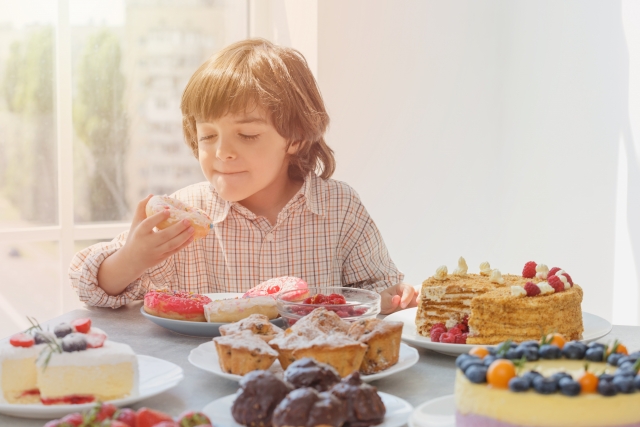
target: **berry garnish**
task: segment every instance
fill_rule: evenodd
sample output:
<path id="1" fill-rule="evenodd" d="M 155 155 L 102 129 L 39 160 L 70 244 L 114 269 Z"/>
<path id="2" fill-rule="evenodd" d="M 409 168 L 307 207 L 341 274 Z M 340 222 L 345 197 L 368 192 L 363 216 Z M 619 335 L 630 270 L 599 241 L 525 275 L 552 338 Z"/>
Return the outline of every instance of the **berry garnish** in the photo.
<path id="1" fill-rule="evenodd" d="M 633 377 L 625 376 L 618 376 L 613 378 L 612 383 L 616 389 L 620 393 L 627 394 L 634 393 L 635 389 Z"/>
<path id="2" fill-rule="evenodd" d="M 460 329 L 462 333 L 467 333 L 469 332 L 469 328 L 467 323 L 459 323 L 453 327 Z"/>
<path id="3" fill-rule="evenodd" d="M 523 269 L 522 276 L 526 278 L 534 278 L 536 275 L 536 268 L 537 264 L 533 261 L 528 261 L 525 265 Z"/>
<path id="4" fill-rule="evenodd" d="M 607 363 L 613 366 L 617 366 L 619 361 L 624 355 L 619 353 L 611 353 L 607 358 Z"/>
<path id="5" fill-rule="evenodd" d="M 559 271 L 562 269 L 558 267 L 554 267 L 550 269 L 548 273 L 548 277 L 554 275 Z"/>
<path id="6" fill-rule="evenodd" d="M 70 352 L 81 351 L 86 350 L 87 346 L 87 340 L 85 339 L 85 335 L 76 333 L 72 333 L 65 336 L 61 341 L 61 347 L 64 352 Z"/>
<path id="7" fill-rule="evenodd" d="M 204 414 L 200 412 L 189 411 L 182 414 L 179 418 L 179 423 L 180 427 L 194 427 L 208 424 L 212 424 L 211 423 L 210 419 Z"/>
<path id="8" fill-rule="evenodd" d="M 564 284 L 560 278 L 559 278 L 555 275 L 547 277 L 547 281 L 550 286 L 554 288 L 555 292 L 563 292 L 565 289 Z"/>
<path id="9" fill-rule="evenodd" d="M 466 344 L 468 334 L 467 333 L 463 333 L 459 335 L 455 335 L 455 343 L 458 344 Z"/>
<path id="10" fill-rule="evenodd" d="M 585 359 L 589 361 L 598 362 L 602 362 L 604 358 L 604 348 L 600 347 L 591 347 L 593 348 L 588 348 L 585 354 Z"/>
<path id="11" fill-rule="evenodd" d="M 568 396 L 575 396 L 579 395 L 581 391 L 581 387 L 580 383 L 574 380 L 570 377 L 564 377 L 559 380 L 559 389 L 562 394 Z"/>
<path id="12" fill-rule="evenodd" d="M 432 327 L 430 334 L 430 338 L 432 342 L 440 342 L 440 338 L 442 334 L 446 333 L 446 330 L 438 328 L 437 329 L 433 328 Z"/>
<path id="13" fill-rule="evenodd" d="M 563 271 L 561 274 L 561 275 L 565 276 L 571 287 L 573 287 L 573 283 L 572 279 L 569 274 Z"/>
<path id="14" fill-rule="evenodd" d="M 80 426 L 84 422 L 83 415 L 80 413 L 75 413 L 69 414 L 60 419 L 60 423 L 64 425 L 70 425 L 76 427 Z"/>
<path id="15" fill-rule="evenodd" d="M 10 337 L 10 344 L 15 347 L 22 347 L 27 348 L 32 346 L 35 344 L 35 340 L 32 336 L 25 333 L 18 333 Z"/>
<path id="16" fill-rule="evenodd" d="M 173 421 L 172 417 L 167 414 L 147 408 L 143 407 L 143 408 L 138 409 L 136 416 L 136 427 L 153 427 L 163 421 Z"/>
<path id="17" fill-rule="evenodd" d="M 616 387 L 613 383 L 612 381 L 602 380 L 601 379 L 598 383 L 597 388 L 598 393 L 602 395 L 603 396 L 609 397 L 614 396 L 618 393 L 618 391 Z"/>
<path id="18" fill-rule="evenodd" d="M 474 346 L 469 352 L 470 355 L 473 355 L 478 357 L 481 359 L 485 358 L 489 353 L 488 349 L 486 347 L 482 346 Z"/>
<path id="19" fill-rule="evenodd" d="M 455 343 L 455 340 L 456 336 L 452 334 L 447 332 L 440 335 L 440 342 L 443 343 Z"/>
<path id="20" fill-rule="evenodd" d="M 557 345 L 551 344 L 545 344 L 540 347 L 538 352 L 539 356 L 544 359 L 557 359 L 561 358 L 562 354 L 561 349 Z"/>
<path id="21" fill-rule="evenodd" d="M 542 338 L 540 343 L 543 344 L 549 344 L 554 345 L 561 349 L 563 348 L 566 342 L 564 336 L 558 333 L 550 333 L 552 334 L 548 334 Z"/>
<path id="22" fill-rule="evenodd" d="M 582 393 L 595 393 L 597 390 L 599 379 L 592 373 L 587 371 L 577 380 L 580 384 Z"/>
<path id="23" fill-rule="evenodd" d="M 527 294 L 527 296 L 535 296 L 541 293 L 540 288 L 534 283 L 530 281 L 531 282 L 527 282 L 524 286 L 524 288 Z"/>
<path id="24" fill-rule="evenodd" d="M 587 349 L 586 345 L 577 341 L 572 341 L 565 344 L 562 349 L 562 353 L 565 358 L 575 360 L 579 360 L 584 359 Z"/>
<path id="25" fill-rule="evenodd" d="M 40 331 L 36 331 L 34 334 L 35 344 L 39 344 L 50 343 L 54 341 L 56 337 L 51 333 L 49 332 Z"/>
<path id="26" fill-rule="evenodd" d="M 465 376 L 472 382 L 477 384 L 486 383 L 488 368 L 482 365 L 471 365 L 465 372 Z"/>
<path id="27" fill-rule="evenodd" d="M 502 359 L 498 359 L 493 362 L 489 367 L 487 373 L 487 380 L 489 384 L 495 387 L 500 388 L 508 388 L 508 384 L 510 379 L 516 376 L 515 368 L 514 364 L 510 360 Z"/>
<path id="28" fill-rule="evenodd" d="M 512 391 L 517 392 L 523 392 L 528 391 L 531 385 L 530 382 L 527 378 L 523 377 L 514 377 L 509 380 L 508 384 L 508 388 Z"/>
<path id="29" fill-rule="evenodd" d="M 448 330 L 449 333 L 454 335 L 455 336 L 461 335 L 463 333 L 461 329 L 456 326 L 455 326 Z"/>
<path id="30" fill-rule="evenodd" d="M 136 413 L 134 410 L 128 408 L 118 409 L 115 419 L 125 424 L 130 427 L 136 427 Z"/>
<path id="31" fill-rule="evenodd" d="M 446 324 L 441 323 L 437 323 L 432 326 L 432 330 L 435 329 L 442 329 L 446 331 L 447 329 L 445 325 Z"/>
<path id="32" fill-rule="evenodd" d="M 558 379 L 551 377 L 545 377 L 541 376 L 537 377 L 533 380 L 533 387 L 535 391 L 541 394 L 551 394 L 555 393 L 558 389 Z"/>
<path id="33" fill-rule="evenodd" d="M 58 338 L 62 338 L 69 334 L 73 332 L 72 326 L 67 323 L 63 323 L 54 327 L 54 333 Z"/>
<path id="34" fill-rule="evenodd" d="M 97 348 L 102 347 L 107 337 L 105 334 L 97 333 L 91 333 L 86 335 L 85 337 L 87 345 L 87 348 Z"/>
<path id="35" fill-rule="evenodd" d="M 71 322 L 71 326 L 74 328 L 76 332 L 83 333 L 88 333 L 91 328 L 91 319 L 89 318 L 79 318 L 81 319 L 76 319 Z"/>

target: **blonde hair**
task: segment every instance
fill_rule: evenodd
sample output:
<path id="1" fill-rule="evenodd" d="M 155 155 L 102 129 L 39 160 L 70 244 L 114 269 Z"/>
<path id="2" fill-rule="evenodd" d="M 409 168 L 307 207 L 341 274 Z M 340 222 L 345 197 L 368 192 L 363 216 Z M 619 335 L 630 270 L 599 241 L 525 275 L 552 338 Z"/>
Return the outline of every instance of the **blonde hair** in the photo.
<path id="1" fill-rule="evenodd" d="M 278 46 L 264 39 L 248 39 L 231 45 L 219 51 L 198 68 L 187 84 L 182 97 L 183 130 L 186 142 L 198 159 L 196 121 L 213 120 L 230 113 L 235 114 L 245 111 L 252 105 L 260 106 L 267 111 L 277 132 L 288 141 L 287 149 L 294 143 L 300 143 L 297 152 L 291 156 L 288 173 L 292 179 L 301 179 L 312 171 L 318 172 L 321 178 L 328 179 L 335 170 L 335 159 L 332 151 L 324 141 L 324 135 L 329 123 L 329 118 L 316 82 L 303 55 L 295 49 Z"/>

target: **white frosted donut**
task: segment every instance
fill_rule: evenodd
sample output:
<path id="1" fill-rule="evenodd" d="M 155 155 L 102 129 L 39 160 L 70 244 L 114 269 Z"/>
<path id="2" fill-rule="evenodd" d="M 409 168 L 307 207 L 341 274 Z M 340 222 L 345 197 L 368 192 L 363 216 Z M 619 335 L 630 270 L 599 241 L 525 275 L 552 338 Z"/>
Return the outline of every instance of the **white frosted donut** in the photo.
<path id="1" fill-rule="evenodd" d="M 184 219 L 188 219 L 191 223 L 194 229 L 194 240 L 205 237 L 213 226 L 212 222 L 208 215 L 201 209 L 190 206 L 179 200 L 166 195 L 160 196 L 156 195 L 149 200 L 146 206 L 146 215 L 149 217 L 165 210 L 169 210 L 170 214 L 169 218 L 157 225 L 157 229 L 164 229 Z"/>

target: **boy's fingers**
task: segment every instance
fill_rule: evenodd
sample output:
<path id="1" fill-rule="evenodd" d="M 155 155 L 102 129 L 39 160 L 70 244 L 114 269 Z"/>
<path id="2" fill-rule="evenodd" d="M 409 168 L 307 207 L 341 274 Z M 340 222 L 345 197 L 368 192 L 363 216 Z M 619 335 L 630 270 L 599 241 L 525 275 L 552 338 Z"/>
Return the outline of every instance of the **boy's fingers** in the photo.
<path id="1" fill-rule="evenodd" d="M 140 229 L 145 232 L 152 232 L 153 228 L 155 227 L 164 221 L 171 215 L 169 213 L 166 209 L 165 211 L 159 212 L 143 220 L 139 225 Z"/>
<path id="2" fill-rule="evenodd" d="M 158 232 L 157 235 L 159 239 L 159 244 L 163 244 L 169 241 L 179 235 L 191 226 L 191 222 L 188 220 L 182 220 Z"/>
<path id="3" fill-rule="evenodd" d="M 417 293 L 413 287 L 405 284 L 403 287 L 402 295 L 400 303 L 400 308 L 404 309 L 408 307 L 412 307 L 417 305 L 416 296 L 417 298 Z"/>
<path id="4" fill-rule="evenodd" d="M 192 227 L 188 227 L 169 240 L 161 244 L 158 248 L 161 254 L 165 254 L 170 253 L 174 251 L 180 247 L 188 240 L 194 235 L 194 231 Z M 179 226 L 181 225 L 176 223 L 173 227 Z"/>
<path id="5" fill-rule="evenodd" d="M 381 310 L 381 314 L 389 314 L 393 312 L 397 309 L 400 302 L 400 296 L 397 295 L 391 296 L 385 293 L 382 293 Z"/>
<path id="6" fill-rule="evenodd" d="M 146 206 L 149 200 L 154 195 L 150 194 L 144 199 L 140 201 L 136 207 L 132 221 L 131 230 L 135 229 L 139 224 L 147 218 L 146 213 Z"/>
<path id="7" fill-rule="evenodd" d="M 169 257 L 180 251 L 186 247 L 193 242 L 194 238 L 192 234 L 191 237 L 185 242 L 177 248 L 165 255 L 168 257 Z"/>

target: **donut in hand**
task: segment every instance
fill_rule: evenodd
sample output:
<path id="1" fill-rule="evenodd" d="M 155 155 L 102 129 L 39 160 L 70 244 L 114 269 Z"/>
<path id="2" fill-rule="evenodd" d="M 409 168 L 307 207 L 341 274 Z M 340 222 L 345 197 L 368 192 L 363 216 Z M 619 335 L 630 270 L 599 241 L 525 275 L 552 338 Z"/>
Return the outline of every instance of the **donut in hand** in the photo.
<path id="1" fill-rule="evenodd" d="M 146 215 L 149 217 L 165 210 L 170 212 L 169 218 L 157 225 L 157 228 L 162 230 L 184 219 L 188 219 L 191 223 L 194 229 L 194 241 L 206 236 L 213 225 L 209 216 L 201 209 L 190 206 L 179 200 L 166 195 L 161 196 L 155 195 L 149 200 L 146 206 Z"/>

